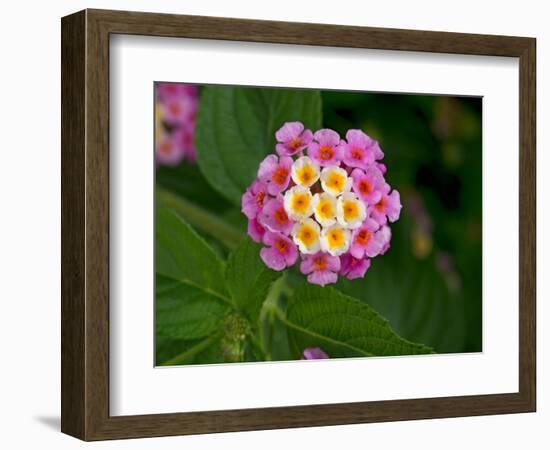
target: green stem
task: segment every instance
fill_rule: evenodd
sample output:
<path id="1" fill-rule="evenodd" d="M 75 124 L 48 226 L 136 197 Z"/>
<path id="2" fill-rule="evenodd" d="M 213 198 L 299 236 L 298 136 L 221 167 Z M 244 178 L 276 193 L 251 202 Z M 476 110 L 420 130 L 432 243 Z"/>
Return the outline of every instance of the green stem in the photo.
<path id="1" fill-rule="evenodd" d="M 253 332 L 249 336 L 249 340 L 256 352 L 262 356 L 264 360 L 269 360 L 263 348 L 257 337 Z"/>
<path id="2" fill-rule="evenodd" d="M 219 338 L 218 334 L 202 341 L 196 345 L 176 356 L 162 363 L 162 365 L 179 365 L 184 363 L 188 359 L 197 354 L 203 350 L 209 347 L 215 340 Z"/>
<path id="3" fill-rule="evenodd" d="M 263 323 L 266 319 L 268 324 L 267 338 L 266 338 L 264 329 L 260 333 L 261 346 L 266 359 L 266 360 L 271 361 L 272 359 L 272 355 L 271 351 L 273 338 L 273 320 L 276 315 L 276 312 L 279 308 L 278 304 L 281 294 L 285 291 L 286 287 L 285 277 L 284 274 L 274 282 L 262 306 L 260 317 L 260 323 Z"/>
<path id="4" fill-rule="evenodd" d="M 245 236 L 237 229 L 227 223 L 214 214 L 175 194 L 163 188 L 157 186 L 156 191 L 157 204 L 173 209 L 192 225 L 198 228 L 216 238 L 230 250 L 234 250 Z"/>
<path id="5" fill-rule="evenodd" d="M 283 293 L 288 289 L 286 282 L 284 272 L 283 275 L 273 282 L 273 283 L 264 303 L 263 307 L 266 312 L 272 311 L 274 309 L 278 309 L 278 302 L 281 295 Z"/>

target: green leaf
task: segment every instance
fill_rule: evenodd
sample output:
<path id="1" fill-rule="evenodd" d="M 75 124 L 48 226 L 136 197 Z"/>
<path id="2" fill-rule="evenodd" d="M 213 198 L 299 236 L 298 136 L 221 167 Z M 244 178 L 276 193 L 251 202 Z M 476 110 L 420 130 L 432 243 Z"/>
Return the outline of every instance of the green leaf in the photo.
<path id="1" fill-rule="evenodd" d="M 156 328 L 157 336 L 191 340 L 207 337 L 216 332 L 228 310 L 228 305 L 218 298 L 199 289 L 161 275 L 156 276 Z"/>
<path id="2" fill-rule="evenodd" d="M 397 335 L 391 328 L 387 320 L 380 316 L 374 309 L 354 298 L 345 295 L 333 288 L 308 285 L 303 285 L 295 291 L 294 295 L 289 300 L 285 322 L 288 327 L 289 335 L 296 357 L 300 356 L 304 348 L 311 347 L 320 347 L 332 357 L 413 355 L 420 354 L 433 353 L 430 348 L 420 344 L 410 342 Z"/>
<path id="3" fill-rule="evenodd" d="M 222 196 L 215 190 L 211 186 L 205 179 L 196 163 L 191 163 L 184 161 L 175 166 L 161 166 L 156 169 L 155 175 L 156 187 L 162 187 L 208 210 L 217 214 L 228 209 L 233 206 L 226 198 Z"/>
<path id="4" fill-rule="evenodd" d="M 220 342 L 223 330 L 221 324 L 230 307 L 231 301 L 224 282 L 224 265 L 214 252 L 194 230 L 173 212 L 164 208 L 158 208 L 156 220 L 156 270 L 157 274 L 156 297 L 156 363 L 162 365 L 167 365 L 196 363 L 205 359 L 202 355 L 207 354 L 211 362 L 223 361 Z"/>
<path id="5" fill-rule="evenodd" d="M 156 196 L 157 204 L 177 212 L 180 217 L 188 222 L 190 226 L 194 226 L 198 230 L 202 232 L 204 236 L 215 239 L 229 249 L 234 249 L 247 235 L 240 230 L 247 226 L 245 225 L 240 229 L 232 225 L 222 218 L 220 218 L 220 214 L 216 214 L 202 207 L 202 203 L 194 203 L 183 197 L 157 186 L 156 191 Z M 245 219 L 245 216 L 239 211 L 238 213 L 239 217 Z"/>
<path id="6" fill-rule="evenodd" d="M 252 323 L 256 322 L 258 318 L 260 310 L 272 283 L 279 275 L 265 266 L 259 255 L 260 246 L 247 239 L 229 256 L 226 271 L 226 280 L 228 289 L 238 310 L 244 314 Z"/>
<path id="7" fill-rule="evenodd" d="M 206 86 L 202 92 L 197 118 L 195 142 L 197 149 L 197 161 L 205 177 L 212 186 L 236 205 L 240 205 L 242 194 L 255 177 L 260 163 L 268 153 L 273 153 L 275 149 L 275 131 L 288 121 L 302 121 L 307 128 L 318 129 L 321 125 L 321 97 L 319 91 L 309 90 L 230 87 L 224 86 Z"/>
<path id="8" fill-rule="evenodd" d="M 156 366 L 164 366 L 198 364 L 209 364 L 225 362 L 221 341 L 221 337 L 218 333 L 209 337 L 190 341 L 183 339 L 178 339 L 161 336 L 156 336 Z"/>
<path id="9" fill-rule="evenodd" d="M 391 226 L 393 234 L 391 248 L 385 255 L 374 258 L 365 278 L 351 281 L 341 278 L 336 287 L 342 292 L 368 304 L 386 318 L 397 333 L 409 340 L 423 343 L 433 348 L 438 353 L 464 352 L 465 326 L 465 304 L 463 296 L 452 294 L 442 275 L 436 268 L 433 258 L 419 260 L 411 254 L 410 246 L 411 225 L 405 209 L 402 218 Z"/>
<path id="10" fill-rule="evenodd" d="M 214 296 L 226 302 L 231 303 L 224 281 L 224 264 L 210 247 L 192 228 L 173 212 L 164 208 L 158 208 L 156 222 L 156 273 L 178 281 L 183 284 L 201 291 L 206 294 Z"/>
<path id="11" fill-rule="evenodd" d="M 228 305 L 217 297 L 191 286 L 161 275 L 156 275 L 156 313 L 155 317 L 156 331 L 156 359 L 158 365 L 167 365 L 189 363 L 194 362 L 199 354 L 206 351 L 209 347 L 219 345 L 221 325 L 229 309 Z"/>

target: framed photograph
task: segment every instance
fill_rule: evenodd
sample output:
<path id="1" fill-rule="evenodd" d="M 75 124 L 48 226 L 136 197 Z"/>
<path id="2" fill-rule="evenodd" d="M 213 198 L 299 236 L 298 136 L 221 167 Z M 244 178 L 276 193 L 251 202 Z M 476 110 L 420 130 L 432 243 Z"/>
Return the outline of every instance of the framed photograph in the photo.
<path id="1" fill-rule="evenodd" d="M 535 230 L 535 38 L 528 38 L 98 10 L 87 10 L 62 18 L 62 432 L 87 440 L 129 438 L 526 412 L 536 411 Z"/>

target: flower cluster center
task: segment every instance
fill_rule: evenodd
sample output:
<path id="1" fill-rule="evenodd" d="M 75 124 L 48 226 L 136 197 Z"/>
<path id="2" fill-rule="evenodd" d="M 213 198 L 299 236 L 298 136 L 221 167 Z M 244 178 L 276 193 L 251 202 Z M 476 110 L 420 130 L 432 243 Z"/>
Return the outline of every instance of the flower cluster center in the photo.
<path id="1" fill-rule="evenodd" d="M 277 271 L 293 265 L 300 259 L 300 269 L 311 283 L 322 285 L 336 282 L 339 274 L 351 279 L 363 277 L 370 265 L 371 258 L 384 253 L 389 247 L 391 232 L 387 222 L 397 220 L 401 206 L 397 190 L 390 193 L 391 188 L 384 180 L 385 166 L 377 161 L 384 156 L 377 142 L 360 130 L 348 130 L 345 141 L 333 130 L 323 129 L 313 133 L 298 122 L 289 122 L 276 132 L 278 155 L 270 154 L 262 161 L 258 170 L 258 177 L 243 196 L 243 212 L 249 219 L 248 233 L 253 239 L 266 245 L 259 251 L 264 264 Z"/>

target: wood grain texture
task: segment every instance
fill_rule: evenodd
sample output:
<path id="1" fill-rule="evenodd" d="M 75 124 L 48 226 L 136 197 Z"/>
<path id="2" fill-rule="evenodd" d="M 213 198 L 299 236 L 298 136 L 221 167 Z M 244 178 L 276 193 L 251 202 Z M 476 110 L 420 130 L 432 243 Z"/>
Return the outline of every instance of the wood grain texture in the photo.
<path id="1" fill-rule="evenodd" d="M 62 385 L 61 426 L 62 431 L 77 436 L 84 436 L 85 428 L 82 411 L 86 408 L 85 401 L 85 386 L 84 382 L 86 373 L 84 357 L 85 347 L 85 249 L 84 241 L 85 229 L 85 179 L 84 175 L 85 139 L 85 12 L 80 12 L 63 19 L 61 56 L 62 62 L 62 110 L 62 123 L 61 136 L 62 148 L 61 171 L 61 190 L 62 194 L 61 215 L 62 248 L 61 255 L 62 275 L 61 279 L 62 295 L 61 313 L 62 317 L 61 344 L 62 360 L 61 381 Z"/>
<path id="2" fill-rule="evenodd" d="M 62 19 L 62 431 L 85 440 L 111 439 L 359 423 L 535 411 L 536 402 L 535 347 L 535 246 L 536 240 L 535 215 L 535 40 L 531 38 L 277 22 L 98 10 L 85 10 Z M 109 409 L 109 36 L 113 33 L 323 46 L 520 57 L 520 138 L 519 147 L 520 169 L 520 290 L 520 315 L 519 392 L 504 394 L 269 408 L 223 411 L 111 417 Z"/>

